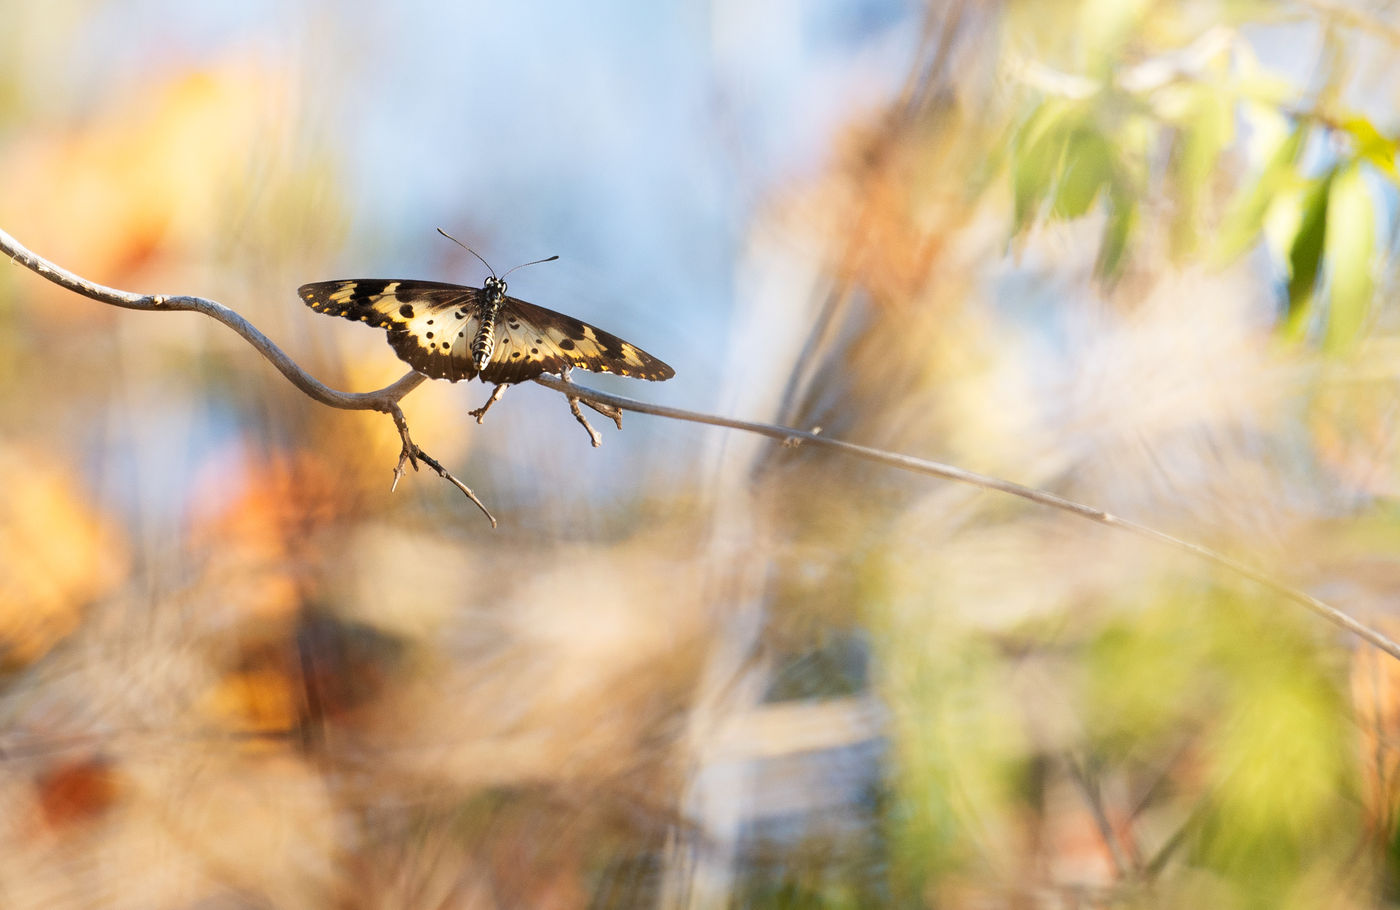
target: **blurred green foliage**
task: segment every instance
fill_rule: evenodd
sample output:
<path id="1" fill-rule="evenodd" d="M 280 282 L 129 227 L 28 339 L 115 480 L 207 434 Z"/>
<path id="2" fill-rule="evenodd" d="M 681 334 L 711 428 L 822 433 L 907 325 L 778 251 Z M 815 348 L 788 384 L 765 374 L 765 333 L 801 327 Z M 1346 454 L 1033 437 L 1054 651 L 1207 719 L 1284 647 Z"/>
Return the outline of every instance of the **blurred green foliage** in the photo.
<path id="1" fill-rule="evenodd" d="M 1181 264 L 1196 259 L 1203 235 L 1212 237 L 1210 261 L 1221 267 L 1256 247 L 1267 231 L 1287 287 L 1281 331 L 1290 339 L 1315 339 L 1333 354 L 1349 351 L 1374 313 L 1375 270 L 1390 244 L 1393 202 L 1400 180 L 1396 165 L 1397 142 L 1362 114 L 1337 102 L 1338 91 L 1317 92 L 1264 69 L 1233 32 L 1218 26 L 1187 45 L 1163 46 L 1152 20 L 1165 14 L 1143 15 L 1146 4 L 1083 3 L 1085 18 L 1112 23 L 1079 35 L 1081 72 L 1058 70 L 1048 61 L 1033 59 L 1022 63 L 1024 110 L 1010 139 L 1009 169 L 1014 193 L 1013 232 L 1020 236 L 1037 225 L 1101 214 L 1103 223 L 1096 273 L 1109 282 L 1119 277 L 1137 240 L 1142 206 L 1165 207 L 1170 213 L 1170 254 Z M 1131 36 L 1134 51 L 1116 56 Z"/>

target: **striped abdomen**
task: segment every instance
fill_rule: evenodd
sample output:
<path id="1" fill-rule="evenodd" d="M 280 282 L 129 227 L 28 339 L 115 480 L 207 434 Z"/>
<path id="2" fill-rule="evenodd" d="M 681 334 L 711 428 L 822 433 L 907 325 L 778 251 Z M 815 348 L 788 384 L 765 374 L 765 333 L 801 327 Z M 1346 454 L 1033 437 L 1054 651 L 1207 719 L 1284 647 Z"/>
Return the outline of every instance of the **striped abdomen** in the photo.
<path id="1" fill-rule="evenodd" d="M 506 286 L 504 281 L 493 276 L 485 280 L 483 289 L 487 298 L 482 307 L 480 325 L 471 345 L 472 364 L 478 372 L 483 371 L 488 365 L 495 346 L 495 325 L 505 298 Z"/>
<path id="2" fill-rule="evenodd" d="M 478 372 L 485 369 L 489 362 L 495 346 L 495 335 L 494 330 L 499 310 L 499 306 L 488 306 L 481 318 L 481 324 L 471 344 L 472 363 Z"/>

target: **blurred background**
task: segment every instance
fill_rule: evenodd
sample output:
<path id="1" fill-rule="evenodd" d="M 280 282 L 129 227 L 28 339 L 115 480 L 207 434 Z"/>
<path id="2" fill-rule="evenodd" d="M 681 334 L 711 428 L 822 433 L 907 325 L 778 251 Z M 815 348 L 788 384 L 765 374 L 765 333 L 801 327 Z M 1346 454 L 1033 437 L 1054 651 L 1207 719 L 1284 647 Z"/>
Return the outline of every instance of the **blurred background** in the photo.
<path id="1" fill-rule="evenodd" d="M 400 441 L 389 418 L 316 406 L 234 334 L 205 318 L 104 308 L 13 266 L 0 274 L 0 906 L 21 908 L 1367 907 L 1400 905 L 1400 666 L 1260 587 L 1138 539 L 1021 501 L 713 428 L 632 415 L 594 451 L 555 393 L 515 387 L 479 427 L 466 414 L 488 395 L 481 384 L 426 383 L 404 402 L 416 441 L 472 486 L 502 521 L 498 531 L 435 475 L 411 474 L 389 492 Z M 704 0 L 687 3 L 4 2 L 0 47 L 0 227 L 57 264 L 123 290 L 204 295 L 236 308 L 327 384 L 367 392 L 405 374 L 380 332 L 312 313 L 294 295 L 299 283 L 355 276 L 481 283 L 482 265 L 433 231 L 446 228 L 502 270 L 553 253 L 561 259 L 511 276 L 512 293 L 618 333 L 676 367 L 664 385 L 577 374 L 586 384 L 650 401 L 805 428 L 1038 486 L 1224 551 L 1398 635 L 1400 359 L 1394 298 L 1400 89 L 1400 5 L 1389 0 L 1004 0 Z"/>

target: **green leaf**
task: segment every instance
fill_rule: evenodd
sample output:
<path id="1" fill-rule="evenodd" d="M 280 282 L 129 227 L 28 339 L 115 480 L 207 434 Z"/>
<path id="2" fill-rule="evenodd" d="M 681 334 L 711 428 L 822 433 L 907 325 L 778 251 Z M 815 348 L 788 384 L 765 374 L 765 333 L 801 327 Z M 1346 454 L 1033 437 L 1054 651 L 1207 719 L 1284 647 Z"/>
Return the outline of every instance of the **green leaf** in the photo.
<path id="1" fill-rule="evenodd" d="M 1182 126 L 1177 153 L 1173 160 L 1175 182 L 1177 190 L 1177 205 L 1172 234 L 1173 250 L 1178 257 L 1194 251 L 1198 236 L 1199 212 L 1215 175 L 1217 162 L 1224 149 L 1234 140 L 1234 106 L 1231 99 L 1214 88 L 1203 86 L 1196 90 L 1190 112 Z"/>
<path id="2" fill-rule="evenodd" d="M 1228 264 L 1254 245 L 1262 228 L 1271 205 L 1279 194 L 1285 191 L 1298 178 L 1295 170 L 1296 162 L 1306 134 L 1305 128 L 1297 125 L 1281 139 L 1252 184 L 1238 192 L 1228 207 L 1221 224 L 1219 242 L 1215 259 L 1218 266 Z"/>
<path id="3" fill-rule="evenodd" d="M 1111 281 L 1119 275 L 1124 261 L 1128 240 L 1136 223 L 1138 214 L 1136 198 L 1121 173 L 1109 182 L 1109 214 L 1095 267 L 1097 275 L 1102 279 Z"/>
<path id="4" fill-rule="evenodd" d="M 1372 262 L 1375 245 L 1375 220 L 1374 201 L 1361 166 L 1355 163 L 1340 172 L 1333 182 L 1327 209 L 1327 226 L 1325 242 L 1330 291 L 1325 348 L 1332 353 L 1344 353 L 1351 349 L 1360 333 L 1370 309 L 1374 291 Z"/>
<path id="5" fill-rule="evenodd" d="M 1285 336 L 1293 340 L 1300 340 L 1307 332 L 1328 224 L 1328 204 L 1335 171 L 1311 182 L 1303 200 L 1301 221 L 1289 249 L 1288 315 L 1284 331 Z"/>
<path id="6" fill-rule="evenodd" d="M 1082 129 L 1075 132 L 1068 141 L 1064 157 L 1064 168 L 1059 180 L 1053 207 L 1054 215 L 1064 218 L 1076 218 L 1085 215 L 1110 177 L 1113 164 L 1111 151 L 1105 136 L 1094 130 Z"/>
<path id="7" fill-rule="evenodd" d="M 1351 135 L 1356 145 L 1357 157 L 1371 164 L 1383 173 L 1394 183 L 1400 185 L 1400 173 L 1395 162 L 1398 150 L 1396 141 L 1386 137 L 1366 118 L 1358 116 L 1348 119 L 1342 127 Z"/>
<path id="8" fill-rule="evenodd" d="M 1073 107 L 1058 99 L 1045 102 L 1029 117 L 1013 141 L 1015 148 L 1013 160 L 1014 234 L 1020 234 L 1033 222 L 1044 200 L 1051 190 L 1063 156 L 1065 144 L 1075 125 L 1069 115 Z"/>

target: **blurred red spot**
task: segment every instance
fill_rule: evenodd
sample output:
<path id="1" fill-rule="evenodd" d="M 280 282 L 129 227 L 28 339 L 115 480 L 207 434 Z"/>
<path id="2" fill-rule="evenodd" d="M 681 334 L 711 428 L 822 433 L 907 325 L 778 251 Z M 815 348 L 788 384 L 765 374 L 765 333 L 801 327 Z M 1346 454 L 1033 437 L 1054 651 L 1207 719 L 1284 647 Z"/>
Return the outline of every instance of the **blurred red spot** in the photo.
<path id="1" fill-rule="evenodd" d="M 109 761 L 99 757 L 90 757 L 51 767 L 35 780 L 39 803 L 45 821 L 51 828 L 62 829 L 93 819 L 103 814 L 115 803 L 118 796 L 118 787 Z"/>

